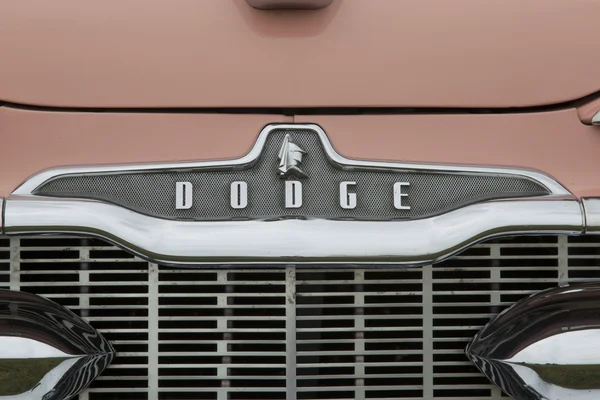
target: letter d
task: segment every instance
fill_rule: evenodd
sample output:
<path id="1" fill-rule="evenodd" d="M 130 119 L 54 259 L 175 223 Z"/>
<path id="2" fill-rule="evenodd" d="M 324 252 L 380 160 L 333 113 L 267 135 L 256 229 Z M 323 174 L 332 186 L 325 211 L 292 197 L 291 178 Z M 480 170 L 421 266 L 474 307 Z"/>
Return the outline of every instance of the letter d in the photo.
<path id="1" fill-rule="evenodd" d="M 285 208 L 300 208 L 302 205 L 302 183 L 299 181 L 285 181 Z"/>

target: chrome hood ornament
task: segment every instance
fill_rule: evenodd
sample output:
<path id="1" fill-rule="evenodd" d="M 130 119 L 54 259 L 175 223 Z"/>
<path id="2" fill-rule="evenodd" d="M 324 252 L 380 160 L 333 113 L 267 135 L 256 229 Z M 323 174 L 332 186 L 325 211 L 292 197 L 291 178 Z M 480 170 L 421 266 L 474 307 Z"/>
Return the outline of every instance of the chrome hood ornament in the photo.
<path id="1" fill-rule="evenodd" d="M 281 178 L 285 178 L 289 176 L 295 176 L 299 178 L 305 178 L 309 177 L 297 166 L 302 162 L 302 158 L 307 152 L 292 142 L 289 134 L 286 134 L 281 147 L 278 157 L 280 161 L 278 170 L 278 174 Z"/>
<path id="2" fill-rule="evenodd" d="M 497 316 L 480 331 L 466 349 L 467 355 L 482 372 L 505 392 L 518 400 L 594 400 L 600 398 L 600 283 L 590 283 L 556 288 L 538 293 L 517 303 Z"/>
<path id="3" fill-rule="evenodd" d="M 110 364 L 115 354 L 113 347 L 93 328 L 86 322 L 62 306 L 41 297 L 23 292 L 0 290 L 0 399 L 23 400 L 64 400 L 72 398 L 83 390 Z"/>

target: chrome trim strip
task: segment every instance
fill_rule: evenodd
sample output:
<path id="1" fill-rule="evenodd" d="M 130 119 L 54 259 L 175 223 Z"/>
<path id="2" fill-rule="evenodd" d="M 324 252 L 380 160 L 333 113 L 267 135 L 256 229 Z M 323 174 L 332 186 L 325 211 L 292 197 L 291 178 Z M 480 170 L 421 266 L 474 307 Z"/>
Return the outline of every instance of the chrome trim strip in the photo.
<path id="1" fill-rule="evenodd" d="M 219 167 L 235 169 L 253 165 L 261 154 L 267 138 L 270 133 L 277 129 L 310 129 L 315 131 L 319 136 L 329 160 L 340 167 L 346 169 L 352 169 L 358 167 L 368 167 L 372 168 L 415 171 L 430 171 L 459 173 L 505 174 L 531 179 L 543 185 L 554 195 L 567 195 L 571 193 L 559 183 L 550 177 L 540 172 L 532 170 L 498 167 L 483 167 L 452 165 L 453 166 L 431 164 L 380 162 L 373 161 L 353 160 L 343 157 L 336 152 L 323 129 L 315 124 L 271 124 L 262 129 L 254 146 L 249 153 L 241 158 L 234 160 L 210 161 L 200 162 L 163 163 L 124 165 L 75 167 L 65 167 L 46 170 L 34 175 L 13 192 L 13 195 L 28 195 L 45 182 L 59 176 L 64 175 L 94 173 L 118 173 L 138 171 L 160 171 L 172 169 L 194 169 Z"/>
<path id="2" fill-rule="evenodd" d="M 598 111 L 593 117 L 591 123 L 592 121 L 592 125 L 600 125 L 600 111 Z"/>
<path id="3" fill-rule="evenodd" d="M 554 288 L 540 292 L 518 302 L 497 316 L 480 331 L 466 348 L 467 355 L 482 373 L 513 398 L 525 400 L 594 400 L 600 398 L 600 381 L 598 373 L 600 366 L 600 282 Z"/>
<path id="4" fill-rule="evenodd" d="M 101 237 L 154 262 L 170 265 L 217 263 L 224 264 L 345 263 L 363 264 L 367 263 L 421 265 L 440 261 L 480 241 L 493 237 L 517 234 L 581 234 L 584 228 L 580 203 L 572 196 L 489 201 L 472 205 L 444 214 L 426 219 L 403 221 L 361 221 L 310 219 L 289 219 L 242 221 L 198 222 L 164 220 L 139 214 L 117 206 L 92 200 L 62 199 L 28 196 L 12 196 L 6 201 L 5 232 L 10 235 L 61 233 Z"/>
<path id="5" fill-rule="evenodd" d="M 0 290 L 0 364 L 2 368 L 2 383 L 0 387 L 0 398 L 29 400 L 38 399 L 53 399 L 57 400 L 70 399 L 86 388 L 110 363 L 116 354 L 111 344 L 89 324 L 65 308 L 47 299 L 24 292 L 5 290 Z"/>
<path id="6" fill-rule="evenodd" d="M 4 198 L 1 198 L 0 196 L 0 234 L 4 233 L 3 232 L 3 225 L 4 207 Z"/>
<path id="7" fill-rule="evenodd" d="M 584 211 L 585 215 L 586 227 L 586 233 L 593 234 L 600 234 L 600 198 L 582 198 L 582 207 Z"/>

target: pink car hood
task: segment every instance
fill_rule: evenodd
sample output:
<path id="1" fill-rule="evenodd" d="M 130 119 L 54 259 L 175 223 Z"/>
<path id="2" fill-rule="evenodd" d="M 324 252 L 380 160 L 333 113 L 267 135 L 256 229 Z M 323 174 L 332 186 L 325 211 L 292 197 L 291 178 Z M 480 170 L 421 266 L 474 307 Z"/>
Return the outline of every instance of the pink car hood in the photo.
<path id="1" fill-rule="evenodd" d="M 518 107 L 554 104 L 576 99 L 600 90 L 600 0 L 336 0 L 327 8 L 317 11 L 260 11 L 252 8 L 243 0 L 135 0 L 119 1 L 41 0 L 7 0 L 0 3 L 0 101 L 47 106 L 78 107 L 296 107 L 351 106 L 424 107 Z"/>

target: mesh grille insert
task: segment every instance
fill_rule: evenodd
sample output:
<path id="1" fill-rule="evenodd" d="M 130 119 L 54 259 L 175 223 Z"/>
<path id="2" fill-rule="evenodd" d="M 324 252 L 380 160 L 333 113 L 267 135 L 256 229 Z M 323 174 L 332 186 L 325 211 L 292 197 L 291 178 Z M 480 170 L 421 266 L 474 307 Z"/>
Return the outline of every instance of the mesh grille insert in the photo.
<path id="1" fill-rule="evenodd" d="M 443 263 L 424 268 L 340 269 L 226 269 L 169 269 L 150 264 L 97 239 L 42 237 L 0 239 L 0 287 L 42 294 L 64 305 L 85 318 L 115 344 L 119 354 L 111 366 L 92 386 L 84 399 L 286 399 L 286 382 L 296 382 L 298 399 L 389 399 L 500 400 L 503 395 L 480 374 L 463 355 L 466 343 L 490 318 L 516 301 L 536 291 L 565 282 L 584 282 L 600 277 L 600 236 L 546 236 L 542 237 L 516 237 L 482 243 Z M 285 369 L 289 349 L 296 350 L 296 368 Z M 290 314 L 296 328 L 289 334 Z"/>
<path id="2" fill-rule="evenodd" d="M 421 218 L 442 213 L 470 204 L 486 200 L 549 194 L 547 190 L 537 183 L 525 178 L 504 175 L 459 174 L 403 171 L 397 172 L 361 169 L 341 170 L 329 163 L 317 134 L 309 130 L 280 130 L 272 132 L 267 140 L 262 155 L 251 169 L 232 171 L 183 171 L 63 176 L 54 179 L 36 189 L 35 194 L 47 196 L 97 199 L 122 206 L 144 214 L 169 219 L 196 220 L 216 220 L 270 218 L 285 216 L 298 216 L 328 218 L 352 218 L 377 220 Z M 279 149 L 286 133 L 290 133 L 294 142 L 307 151 L 301 168 L 309 177 L 302 180 L 303 190 L 303 206 L 297 209 L 286 209 L 284 205 L 285 194 L 284 183 L 277 175 Z M 248 206 L 244 209 L 231 209 L 230 204 L 230 184 L 235 181 L 244 181 L 248 183 Z M 187 210 L 175 208 L 175 186 L 178 181 L 193 183 L 193 207 Z M 357 195 L 357 207 L 353 209 L 341 209 L 339 202 L 339 184 L 343 181 L 358 182 L 353 190 Z M 409 196 L 403 199 L 403 204 L 410 206 L 411 210 L 396 210 L 393 203 L 393 186 L 394 182 L 407 182 L 411 185 L 404 189 Z"/>

